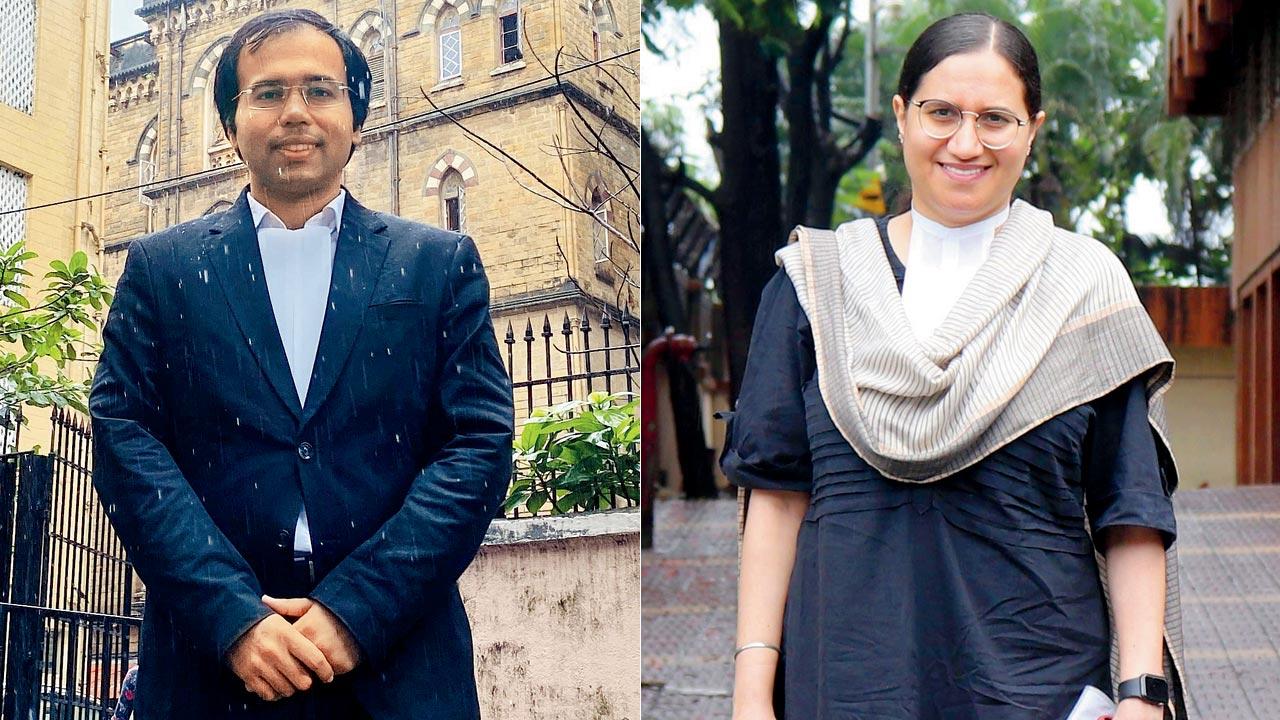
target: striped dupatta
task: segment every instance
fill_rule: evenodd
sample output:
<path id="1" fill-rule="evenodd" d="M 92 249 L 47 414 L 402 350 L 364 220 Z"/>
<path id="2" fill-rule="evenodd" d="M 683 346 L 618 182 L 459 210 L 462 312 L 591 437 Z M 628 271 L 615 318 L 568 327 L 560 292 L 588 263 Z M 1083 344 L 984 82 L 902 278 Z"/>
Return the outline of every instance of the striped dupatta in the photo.
<path id="1" fill-rule="evenodd" d="M 973 465 L 1022 434 L 1070 408 L 1097 399 L 1134 378 L 1145 376 L 1149 419 L 1156 438 L 1166 485 L 1176 487 L 1176 470 L 1167 439 L 1163 395 L 1172 380 L 1174 361 L 1137 297 L 1131 281 L 1118 259 L 1100 242 L 1054 227 L 1051 214 L 1016 200 L 1004 225 L 997 231 L 988 256 L 941 325 L 923 342 L 911 329 L 874 220 L 849 222 L 833 231 L 797 228 L 776 258 L 788 274 L 812 328 L 820 393 L 836 427 L 861 458 L 888 478 L 911 483 L 935 482 Z M 1171 687 L 1170 717 L 1185 718 L 1181 623 L 1175 547 L 1166 553 L 1165 672 Z M 1119 682 L 1117 644 L 1112 636 L 1112 678 Z M 1106 559 L 1097 553 L 1098 567 L 1106 590 Z"/>

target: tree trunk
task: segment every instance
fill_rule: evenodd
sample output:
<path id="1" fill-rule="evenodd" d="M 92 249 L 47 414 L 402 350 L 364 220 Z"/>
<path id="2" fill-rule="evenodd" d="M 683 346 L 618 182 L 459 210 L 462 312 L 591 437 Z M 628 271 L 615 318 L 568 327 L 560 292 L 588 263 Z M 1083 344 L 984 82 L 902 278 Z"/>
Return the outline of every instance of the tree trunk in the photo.
<path id="1" fill-rule="evenodd" d="M 677 332 L 689 332 L 690 324 L 673 271 L 675 239 L 668 234 L 667 215 L 672 195 L 681 191 L 670 176 L 661 158 L 642 133 L 641 147 L 642 157 L 642 209 L 644 224 L 642 247 L 642 301 L 645 344 L 662 334 L 668 326 Z M 681 362 L 669 356 L 665 364 L 675 427 L 676 453 L 686 495 L 690 497 L 713 497 L 716 493 L 710 452 L 705 443 L 699 388 L 696 377 L 689 363 Z M 653 378 L 646 378 L 646 392 L 653 392 L 656 388 Z"/>
<path id="2" fill-rule="evenodd" d="M 721 184 L 716 193 L 716 207 L 720 229 L 720 267 L 726 282 L 721 284 L 726 316 L 726 343 L 729 359 L 732 397 L 737 397 L 746 363 L 752 328 L 761 293 L 774 271 L 773 252 L 784 242 L 777 123 L 779 84 L 777 63 L 761 46 L 759 37 L 736 27 L 731 21 L 719 22 L 720 37 L 723 128 L 715 143 L 719 147 Z"/>

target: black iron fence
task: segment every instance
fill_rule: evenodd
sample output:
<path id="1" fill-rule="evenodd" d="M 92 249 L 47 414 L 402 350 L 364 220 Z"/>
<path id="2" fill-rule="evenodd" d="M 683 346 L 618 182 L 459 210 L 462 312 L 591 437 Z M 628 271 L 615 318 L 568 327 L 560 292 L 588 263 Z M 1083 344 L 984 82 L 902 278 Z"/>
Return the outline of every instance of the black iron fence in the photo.
<path id="1" fill-rule="evenodd" d="M 550 315 L 543 314 L 539 328 L 535 326 L 535 318 L 526 318 L 523 332 L 518 335 L 515 326 L 509 320 L 503 339 L 507 369 L 512 382 L 519 434 L 531 411 L 586 397 L 597 390 L 609 393 L 626 392 L 638 397 L 640 365 L 637 320 L 626 314 L 603 312 L 598 315 L 585 311 L 573 321 L 566 311 L 554 326 Z M 541 509 L 532 512 L 523 504 L 506 511 L 505 516 L 514 518 L 553 513 L 556 496 L 564 497 L 568 491 L 562 488 L 563 473 L 551 477 L 534 475 L 513 458 L 513 485 L 527 481 L 530 493 L 543 493 L 548 499 Z M 604 493 L 604 505 L 609 508 L 637 506 L 638 502 L 638 477 L 635 497 L 621 491 Z M 573 511 L 601 509 L 596 496 L 568 505 Z M 593 328 L 592 317 L 600 318 Z"/>
<path id="2" fill-rule="evenodd" d="M 0 631 L 0 662 L 5 668 L 0 719 L 13 720 L 31 718 L 105 720 L 114 710 L 123 677 L 136 660 L 140 619 L 133 614 L 133 571 L 94 493 L 89 468 L 91 438 L 87 424 L 64 412 L 53 412 L 52 454 L 12 453 L 0 457 L 0 547 Z"/>

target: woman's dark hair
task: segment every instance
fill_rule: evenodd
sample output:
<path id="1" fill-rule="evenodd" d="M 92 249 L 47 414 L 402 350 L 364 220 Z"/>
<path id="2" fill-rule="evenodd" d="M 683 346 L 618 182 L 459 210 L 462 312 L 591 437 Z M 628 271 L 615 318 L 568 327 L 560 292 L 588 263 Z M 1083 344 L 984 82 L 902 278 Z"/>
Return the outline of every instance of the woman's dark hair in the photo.
<path id="1" fill-rule="evenodd" d="M 345 84 L 350 88 L 347 93 L 352 108 L 354 129 L 360 129 L 368 116 L 369 96 L 372 82 L 367 60 L 357 45 L 342 30 L 314 11 L 302 9 L 287 9 L 267 12 L 252 18 L 236 31 L 224 49 L 216 68 L 214 83 L 214 99 L 224 131 L 228 136 L 235 131 L 235 115 L 240 89 L 238 82 L 238 62 L 242 50 L 255 51 L 268 39 L 301 26 L 310 26 L 330 36 L 338 45 L 344 60 L 346 73 Z"/>
<path id="2" fill-rule="evenodd" d="M 990 48 L 1010 63 L 1024 85 L 1024 99 L 1032 118 L 1041 110 L 1041 84 L 1037 56 L 1029 40 L 1017 27 L 1001 19 L 982 13 L 961 13 L 938 20 L 925 29 L 908 50 L 900 74 L 897 93 L 905 101 L 911 100 L 923 76 L 947 58 L 953 55 L 983 50 Z"/>

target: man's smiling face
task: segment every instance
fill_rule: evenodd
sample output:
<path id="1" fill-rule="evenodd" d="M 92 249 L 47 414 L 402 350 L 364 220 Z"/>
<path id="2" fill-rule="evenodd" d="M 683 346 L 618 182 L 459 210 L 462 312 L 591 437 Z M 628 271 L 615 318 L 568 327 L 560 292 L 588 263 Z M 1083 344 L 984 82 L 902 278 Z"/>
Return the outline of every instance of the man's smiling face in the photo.
<path id="1" fill-rule="evenodd" d="M 238 97 L 235 116 L 235 129 L 228 138 L 249 168 L 251 190 L 257 199 L 270 207 L 272 201 L 294 203 L 308 199 L 327 199 L 337 194 L 352 146 L 359 143 L 360 132 L 354 128 L 352 108 L 346 95 L 336 105 L 321 107 L 306 104 L 299 90 L 289 90 L 282 108 L 274 109 L 254 109 L 246 95 Z M 330 80 L 345 85 L 346 67 L 340 48 L 333 38 L 310 26 L 300 26 L 270 37 L 254 49 L 244 48 L 238 60 L 238 82 L 241 92 L 265 81 L 290 86 L 313 80 Z"/>

